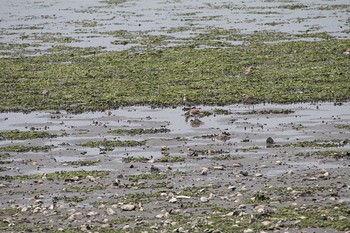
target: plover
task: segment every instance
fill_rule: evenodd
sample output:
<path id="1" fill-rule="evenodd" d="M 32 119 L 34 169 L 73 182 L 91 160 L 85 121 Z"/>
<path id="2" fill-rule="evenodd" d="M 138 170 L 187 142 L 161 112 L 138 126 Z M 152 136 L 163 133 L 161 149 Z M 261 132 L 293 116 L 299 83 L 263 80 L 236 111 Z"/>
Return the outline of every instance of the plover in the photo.
<path id="1" fill-rule="evenodd" d="M 244 76 L 246 77 L 250 77 L 251 76 L 254 69 L 254 67 L 252 66 L 250 66 L 244 69 Z"/>
<path id="2" fill-rule="evenodd" d="M 42 94 L 45 96 L 49 96 L 50 92 L 49 89 L 45 88 L 44 90 L 43 88 Z"/>

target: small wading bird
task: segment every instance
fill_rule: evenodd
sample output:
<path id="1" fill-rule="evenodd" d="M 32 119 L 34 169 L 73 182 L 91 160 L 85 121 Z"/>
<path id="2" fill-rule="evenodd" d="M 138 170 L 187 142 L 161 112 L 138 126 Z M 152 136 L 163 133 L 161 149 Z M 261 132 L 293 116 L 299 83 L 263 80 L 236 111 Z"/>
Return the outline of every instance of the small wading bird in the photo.
<path id="1" fill-rule="evenodd" d="M 111 116 L 112 114 L 113 113 L 109 110 L 105 110 L 105 112 L 104 112 L 106 116 Z"/>
<path id="2" fill-rule="evenodd" d="M 350 55 L 350 48 L 347 48 L 343 53 L 343 54 L 348 55 Z"/>
<path id="3" fill-rule="evenodd" d="M 45 88 L 44 90 L 43 88 L 42 94 L 45 96 L 49 96 L 50 92 L 49 89 Z"/>
<path id="4" fill-rule="evenodd" d="M 192 99 L 189 98 L 187 94 L 184 94 L 183 96 L 183 100 L 182 98 L 184 105 L 186 105 L 190 106 L 192 103 L 193 102 Z"/>
<path id="5" fill-rule="evenodd" d="M 250 66 L 244 69 L 244 77 L 250 77 L 251 76 L 254 69 L 254 67 L 252 66 Z"/>
<path id="6" fill-rule="evenodd" d="M 185 114 L 186 116 L 191 117 L 198 118 L 201 114 L 201 110 L 198 108 L 191 108 L 193 109 L 189 109 Z"/>
<path id="7" fill-rule="evenodd" d="M 185 122 L 189 122 L 187 121 L 192 117 L 195 119 L 190 121 L 192 122 L 193 120 L 195 123 L 194 122 L 195 126 L 198 119 L 199 121 L 198 117 L 199 118 L 202 113 L 200 109 L 194 107 L 186 111 L 185 116 Z M 198 122 L 200 123 L 202 121 Z M 198 124 L 200 125 L 202 124 Z"/>
<path id="8" fill-rule="evenodd" d="M 244 95 L 243 100 L 243 104 L 250 105 L 252 105 L 253 107 L 254 110 L 254 105 L 256 103 L 257 99 L 253 96 L 248 95 Z"/>

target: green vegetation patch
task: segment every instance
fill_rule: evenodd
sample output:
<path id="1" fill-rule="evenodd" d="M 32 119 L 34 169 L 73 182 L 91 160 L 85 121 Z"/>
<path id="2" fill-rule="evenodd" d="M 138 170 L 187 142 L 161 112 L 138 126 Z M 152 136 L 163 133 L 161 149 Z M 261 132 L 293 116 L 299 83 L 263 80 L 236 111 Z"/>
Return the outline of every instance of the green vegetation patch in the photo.
<path id="1" fill-rule="evenodd" d="M 133 175 L 129 175 L 128 177 L 130 181 L 136 182 L 142 179 L 147 180 L 159 180 L 166 179 L 168 175 L 159 173 L 155 174 L 153 173 L 151 174 L 145 174 Z"/>
<path id="2" fill-rule="evenodd" d="M 86 198 L 75 196 L 68 196 L 65 195 L 61 196 L 57 196 L 52 199 L 56 201 L 62 201 L 60 200 L 67 202 L 81 202 L 85 200 Z"/>
<path id="3" fill-rule="evenodd" d="M 137 162 L 143 163 L 147 163 L 150 159 L 148 157 L 138 156 L 140 157 L 129 156 L 127 157 L 122 158 L 122 161 L 126 163 Z"/>
<path id="4" fill-rule="evenodd" d="M 7 159 L 11 157 L 9 153 L 1 153 L 0 155 L 0 159 Z"/>
<path id="5" fill-rule="evenodd" d="M 101 184 L 96 184 L 98 185 L 90 185 L 78 186 L 72 185 L 68 186 L 65 190 L 67 192 L 85 193 L 89 193 L 93 192 L 97 190 L 104 190 L 106 188 L 105 186 Z"/>
<path id="6" fill-rule="evenodd" d="M 49 180 L 78 180 L 87 178 L 87 176 L 100 177 L 104 177 L 109 175 L 111 171 L 60 171 L 62 172 L 49 173 L 44 175 L 42 174 L 23 175 L 9 176 L 1 176 L 0 179 L 7 180 L 26 180 L 46 178 Z"/>
<path id="7" fill-rule="evenodd" d="M 63 162 L 66 164 L 74 166 L 93 166 L 98 164 L 99 162 L 100 164 L 100 160 L 81 160 L 77 161 L 73 161 Z"/>
<path id="8" fill-rule="evenodd" d="M 94 170 L 96 171 L 64 171 L 52 173 L 47 174 L 46 176 L 48 180 L 58 180 L 63 179 L 68 180 L 72 179 L 76 177 L 79 177 L 79 179 L 84 179 L 88 177 L 86 176 L 101 177 L 105 177 L 109 175 L 110 173 L 110 171 L 98 171 Z"/>
<path id="9" fill-rule="evenodd" d="M 339 129 L 343 129 L 350 130 L 350 124 L 338 124 L 334 126 Z"/>
<path id="10" fill-rule="evenodd" d="M 139 53 L 132 50 L 101 53 L 99 49 L 80 50 L 76 48 L 58 48 L 60 53 L 48 55 L 0 59 L 0 112 L 60 109 L 75 113 L 87 111 L 102 111 L 128 105 L 148 105 L 162 107 L 166 106 L 183 105 L 182 98 L 185 92 L 199 105 L 225 105 L 241 103 L 244 95 L 251 95 L 262 102 L 284 103 L 319 101 L 349 100 L 350 84 L 347 79 L 350 75 L 348 67 L 349 58 L 341 52 L 350 46 L 350 39 L 337 40 L 329 38 L 318 41 L 298 41 L 261 44 L 262 41 L 280 40 L 289 37 L 272 33 L 254 33 L 248 36 L 229 30 L 218 29 L 193 39 L 184 45 L 176 47 L 165 47 L 155 50 L 151 47 Z M 199 46 L 208 45 L 223 38 L 227 41 L 245 40 L 244 45 L 232 45 L 222 47 L 195 49 Z M 242 69 L 251 65 L 255 67 L 250 77 L 243 77 Z M 49 97 L 42 94 L 44 87 L 51 91 Z"/>
<path id="11" fill-rule="evenodd" d="M 284 147 L 321 147 L 325 148 L 334 147 L 339 147 L 343 145 L 340 141 L 325 141 L 321 142 L 321 141 L 316 140 L 314 141 L 305 141 L 293 143 L 289 143 L 284 145 Z"/>
<path id="12" fill-rule="evenodd" d="M 52 148 L 52 146 L 47 146 L 49 145 L 43 146 L 26 146 L 18 145 L 15 145 L 11 146 L 6 146 L 0 147 L 0 151 L 15 152 L 47 152 L 51 150 Z"/>
<path id="13" fill-rule="evenodd" d="M 115 148 L 113 147 L 131 147 L 142 146 L 146 144 L 146 140 L 140 141 L 130 140 L 122 141 L 118 140 L 114 141 L 106 140 L 102 140 L 104 141 L 93 141 L 80 144 L 78 145 L 85 147 L 97 147 L 99 148 L 104 147 L 106 150 L 111 151 Z"/>
<path id="14" fill-rule="evenodd" d="M 182 162 L 186 161 L 184 160 L 186 159 L 180 156 L 165 156 L 161 158 L 155 160 L 155 162 L 168 163 Z"/>
<path id="15" fill-rule="evenodd" d="M 350 157 L 350 151 L 348 150 L 344 151 L 340 151 L 328 150 L 327 151 L 323 151 L 305 152 L 306 153 L 302 152 L 295 154 L 295 156 L 301 156 L 305 157 L 314 156 L 334 157 L 335 158 L 345 158 Z"/>
<path id="16" fill-rule="evenodd" d="M 294 113 L 294 111 L 289 109 L 270 109 L 266 110 L 265 109 L 261 110 L 254 110 L 246 112 L 237 112 L 237 114 L 245 115 L 254 114 L 263 114 L 261 115 L 270 114 L 289 114 Z"/>
<path id="17" fill-rule="evenodd" d="M 0 140 L 24 140 L 28 139 L 45 138 L 53 138 L 57 137 L 57 135 L 42 131 L 24 131 L 14 130 L 12 131 L 8 131 L 0 132 Z"/>
<path id="18" fill-rule="evenodd" d="M 120 129 L 107 131 L 112 134 L 122 134 L 133 135 L 150 134 L 165 133 L 170 132 L 170 130 L 166 128 L 159 128 L 145 129 L 142 128 L 138 129 Z"/>

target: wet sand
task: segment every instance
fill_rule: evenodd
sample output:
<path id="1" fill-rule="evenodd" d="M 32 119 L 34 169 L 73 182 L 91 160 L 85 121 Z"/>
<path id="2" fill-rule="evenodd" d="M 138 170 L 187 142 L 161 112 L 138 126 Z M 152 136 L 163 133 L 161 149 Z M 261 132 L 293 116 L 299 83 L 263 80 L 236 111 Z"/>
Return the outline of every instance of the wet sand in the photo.
<path id="1" fill-rule="evenodd" d="M 97 112 L 74 115 L 61 112 L 6 113 L 0 114 L 1 130 L 44 131 L 63 136 L 55 138 L 14 141 L 0 140 L 0 147 L 12 145 L 49 145 L 53 148 L 47 152 L 9 152 L 0 172 L 2 197 L 1 209 L 17 209 L 16 214 L 1 214 L 5 221 L 4 232 L 12 232 L 11 225 L 24 226 L 36 225 L 42 228 L 63 230 L 74 228 L 84 231 L 103 232 L 107 229 L 122 229 L 126 232 L 147 230 L 151 232 L 167 232 L 175 229 L 184 232 L 194 232 L 205 229 L 198 222 L 204 216 L 213 214 L 239 216 L 254 215 L 258 211 L 274 213 L 284 207 L 299 207 L 302 214 L 303 206 L 328 209 L 337 206 L 349 206 L 350 199 L 349 180 L 349 155 L 339 157 L 322 155 L 321 151 L 349 151 L 349 130 L 335 126 L 350 124 L 350 103 L 336 106 L 332 103 L 287 105 L 236 105 L 221 107 L 201 106 L 201 111 L 212 112 L 216 109 L 228 110 L 232 113 L 228 115 L 215 114 L 204 117 L 186 119 L 184 112 L 180 107 L 174 108 L 154 109 L 147 107 L 130 107 L 113 110 L 110 116 Z M 270 220 L 265 231 L 287 232 L 336 232 L 336 229 L 320 228 L 299 230 L 297 220 L 280 219 L 276 221 Z M 146 140 L 146 145 L 135 147 L 115 147 L 112 152 L 102 148 L 81 147 L 80 143 L 103 140 Z M 48 174 L 64 171 L 96 171 L 111 171 L 106 177 L 96 177 L 92 176 L 50 180 Z M 110 129 L 167 128 L 169 133 L 130 135 L 112 135 Z M 92 160 L 99 161 L 91 166 L 71 165 L 70 161 Z M 8 180 L 5 176 L 29 175 L 40 174 L 38 178 Z M 290 114 L 263 114 L 262 110 L 290 109 Z M 194 227 L 189 230 L 179 217 L 187 217 Z M 305 141 L 320 143 L 315 146 L 300 146 L 296 143 Z M 162 162 L 157 159 L 172 158 L 182 159 L 174 162 Z M 142 162 L 122 160 L 129 157 L 146 159 Z M 140 174 L 160 175 L 156 181 L 154 176 L 140 178 Z M 320 144 L 335 143 L 335 147 L 326 148 Z M 265 143 L 268 136 L 274 140 L 273 144 Z M 243 114 L 255 110 L 256 114 Z M 295 156 L 302 152 L 306 156 Z M 247 233 L 250 229 L 244 226 Z"/>

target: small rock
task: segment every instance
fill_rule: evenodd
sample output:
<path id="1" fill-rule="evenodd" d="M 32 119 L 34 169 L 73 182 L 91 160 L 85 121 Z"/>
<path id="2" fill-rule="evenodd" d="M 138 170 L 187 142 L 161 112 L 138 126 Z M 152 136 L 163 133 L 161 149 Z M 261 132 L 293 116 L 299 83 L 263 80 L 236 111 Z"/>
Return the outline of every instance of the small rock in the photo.
<path id="1" fill-rule="evenodd" d="M 213 169 L 216 170 L 224 170 L 224 166 L 214 166 Z"/>
<path id="2" fill-rule="evenodd" d="M 228 189 L 231 189 L 229 190 L 234 191 L 236 188 L 236 186 L 229 186 Z"/>
<path id="3" fill-rule="evenodd" d="M 172 203 L 173 203 L 177 202 L 177 198 L 173 197 L 167 202 Z"/>
<path id="4" fill-rule="evenodd" d="M 209 199 L 206 197 L 202 197 L 201 196 L 200 201 L 204 203 L 209 202 Z"/>
<path id="5" fill-rule="evenodd" d="M 266 144 L 274 144 L 274 139 L 273 139 L 270 137 L 269 136 L 266 140 Z"/>
<path id="6" fill-rule="evenodd" d="M 109 208 L 107 208 L 106 213 L 107 211 L 107 215 L 111 215 L 115 214 L 115 211 L 113 209 Z"/>
<path id="7" fill-rule="evenodd" d="M 260 173 L 256 173 L 255 176 L 258 177 L 262 177 L 264 175 Z"/>
<path id="8" fill-rule="evenodd" d="M 281 161 L 276 161 L 275 164 L 278 165 L 282 165 L 284 163 Z"/>
<path id="9" fill-rule="evenodd" d="M 130 204 L 126 204 L 126 205 L 121 206 L 121 209 L 125 211 L 131 211 L 135 209 L 136 208 L 135 205 Z"/>
<path id="10" fill-rule="evenodd" d="M 248 172 L 246 171 L 240 171 L 240 173 L 238 173 L 244 176 L 248 176 Z"/>
<path id="11" fill-rule="evenodd" d="M 208 170 L 210 170 L 206 167 L 203 167 L 201 171 L 201 175 L 207 175 L 208 174 Z"/>
<path id="12" fill-rule="evenodd" d="M 251 229 L 246 229 L 242 232 L 247 233 L 253 233 L 255 231 Z"/>
<path id="13" fill-rule="evenodd" d="M 98 215 L 98 212 L 94 211 L 91 211 L 87 213 L 88 218 L 89 217 L 92 217 Z"/>
<path id="14" fill-rule="evenodd" d="M 269 221 L 264 221 L 260 223 L 264 226 L 267 226 L 271 224 L 271 222 Z"/>
<path id="15" fill-rule="evenodd" d="M 244 166 L 240 163 L 235 163 L 231 165 L 234 167 L 240 167 Z"/>
<path id="16" fill-rule="evenodd" d="M 191 197 L 190 196 L 186 196 L 180 195 L 181 196 L 176 196 L 177 199 L 190 199 Z"/>

